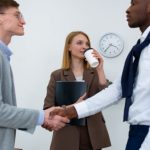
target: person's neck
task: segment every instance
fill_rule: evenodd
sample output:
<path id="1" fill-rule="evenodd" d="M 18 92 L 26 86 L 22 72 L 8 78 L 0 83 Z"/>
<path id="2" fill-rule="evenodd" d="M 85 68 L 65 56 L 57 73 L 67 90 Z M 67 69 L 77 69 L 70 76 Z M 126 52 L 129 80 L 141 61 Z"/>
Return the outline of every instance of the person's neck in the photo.
<path id="1" fill-rule="evenodd" d="M 139 27 L 142 34 L 150 25 L 150 24 L 147 24 L 147 25 Z"/>
<path id="2" fill-rule="evenodd" d="M 11 40 L 11 36 L 9 36 L 0 31 L 0 40 L 6 44 L 7 46 L 9 44 Z"/>
<path id="3" fill-rule="evenodd" d="M 73 61 L 72 62 L 71 67 L 74 74 L 77 76 L 83 75 L 84 67 L 83 61 L 79 60 L 81 61 L 77 60 L 79 61 L 75 60 Z"/>

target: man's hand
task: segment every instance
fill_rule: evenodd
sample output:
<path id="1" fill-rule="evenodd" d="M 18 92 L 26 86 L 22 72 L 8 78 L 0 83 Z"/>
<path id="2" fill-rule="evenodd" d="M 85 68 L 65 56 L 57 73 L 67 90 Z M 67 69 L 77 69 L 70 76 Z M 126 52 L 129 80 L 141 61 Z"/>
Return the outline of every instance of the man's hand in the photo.
<path id="1" fill-rule="evenodd" d="M 78 117 L 75 107 L 73 105 L 65 106 L 64 104 L 64 106 L 57 108 L 56 108 L 52 111 L 50 112 L 50 116 L 52 116 L 52 117 L 56 115 L 62 116 L 63 117 L 67 117 L 68 119 L 77 118 L 77 115 Z"/>
<path id="2" fill-rule="evenodd" d="M 77 118 L 78 117 L 75 107 L 72 105 L 74 104 L 66 106 L 65 105 L 61 107 L 57 107 L 53 108 L 53 109 L 50 113 L 50 115 L 51 117 L 57 115 L 64 117 L 67 117 L 68 119 Z M 80 103 L 81 102 L 85 99 L 87 94 L 85 92 L 76 102 L 76 103 Z"/>
<path id="3" fill-rule="evenodd" d="M 54 130 L 56 131 L 60 129 L 66 125 L 66 123 L 69 123 L 69 119 L 76 118 L 78 117 L 75 107 L 73 105 L 69 105 L 69 106 L 56 107 L 52 107 L 46 110 L 45 111 L 45 115 L 44 124 L 41 126 L 51 131 Z M 82 102 L 85 98 L 86 97 L 86 93 L 78 99 L 76 103 Z"/>
<path id="4" fill-rule="evenodd" d="M 50 112 L 50 115 L 51 117 L 57 115 L 64 117 L 68 117 L 67 116 L 65 108 L 66 109 L 65 107 L 67 106 L 63 106 L 61 107 L 57 107 Z"/>
<path id="5" fill-rule="evenodd" d="M 55 109 L 60 107 L 54 107 L 50 108 L 46 110 L 45 109 L 45 113 L 44 124 L 41 126 L 50 131 L 55 130 L 56 131 L 64 127 L 66 124 L 66 123 L 70 122 L 68 121 L 70 120 L 65 117 L 62 117 L 57 115 L 53 116 L 50 116 L 50 112 Z"/>

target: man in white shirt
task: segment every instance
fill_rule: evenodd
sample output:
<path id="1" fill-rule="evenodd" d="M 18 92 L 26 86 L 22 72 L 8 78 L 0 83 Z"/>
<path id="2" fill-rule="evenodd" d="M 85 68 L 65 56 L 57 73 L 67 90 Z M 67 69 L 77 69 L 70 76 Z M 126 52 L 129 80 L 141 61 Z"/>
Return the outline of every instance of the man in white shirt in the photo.
<path id="1" fill-rule="evenodd" d="M 127 19 L 129 27 L 133 28 L 137 28 L 137 27 L 141 30 L 142 34 L 140 39 L 136 45 L 132 49 L 127 58 L 122 76 L 115 80 L 114 83 L 107 88 L 83 102 L 76 104 L 73 106 L 67 106 L 60 109 L 53 110 L 52 115 L 58 114 L 62 116 L 66 116 L 71 119 L 76 117 L 81 118 L 89 116 L 95 114 L 105 108 L 115 103 L 125 97 L 127 102 L 131 103 L 126 105 L 125 106 L 125 115 L 124 120 L 128 122 L 130 126 L 129 138 L 127 143 L 126 150 L 150 150 L 150 134 L 149 130 L 150 122 L 150 43 L 150 33 L 149 35 L 150 29 L 150 0 L 131 0 L 131 5 L 126 11 L 127 15 Z M 138 52 L 140 48 L 142 51 Z"/>

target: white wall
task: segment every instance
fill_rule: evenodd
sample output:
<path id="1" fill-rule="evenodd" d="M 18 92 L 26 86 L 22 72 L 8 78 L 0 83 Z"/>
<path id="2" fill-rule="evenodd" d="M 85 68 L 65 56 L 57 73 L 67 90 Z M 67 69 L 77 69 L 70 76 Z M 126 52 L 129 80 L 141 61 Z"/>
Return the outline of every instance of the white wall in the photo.
<path id="1" fill-rule="evenodd" d="M 130 0 L 114 0 L 116 1 L 108 0 L 44 0 L 40 1 L 34 0 L 17 0 L 21 4 L 20 8 L 23 13 L 27 23 L 26 28 L 26 33 L 24 37 L 14 37 L 10 46 L 13 50 L 14 54 L 11 61 L 13 69 L 15 80 L 18 105 L 20 107 L 26 107 L 38 109 L 42 109 L 44 97 L 46 93 L 46 89 L 51 71 L 59 68 L 61 63 L 64 43 L 65 38 L 68 33 L 74 30 L 81 30 L 87 33 L 90 37 L 92 43 L 92 47 L 98 49 L 100 37 L 105 33 L 110 32 L 114 32 L 120 35 L 124 40 L 125 44 L 124 51 L 117 58 L 104 58 L 105 62 L 105 71 L 108 79 L 113 81 L 117 75 L 121 73 L 124 61 L 127 54 L 133 44 L 138 37 L 140 33 L 137 29 L 130 29 L 127 24 L 125 11 L 130 4 Z M 117 105 L 110 107 L 103 111 L 112 142 L 112 148 L 106 148 L 106 150 L 123 150 L 125 146 L 127 138 L 128 126 L 127 124 L 122 122 L 123 108 L 123 101 Z M 17 134 L 16 146 L 24 149 L 25 150 L 48 150 L 49 148 L 52 133 L 46 131 L 39 127 L 38 127 L 34 135 L 18 131 Z"/>

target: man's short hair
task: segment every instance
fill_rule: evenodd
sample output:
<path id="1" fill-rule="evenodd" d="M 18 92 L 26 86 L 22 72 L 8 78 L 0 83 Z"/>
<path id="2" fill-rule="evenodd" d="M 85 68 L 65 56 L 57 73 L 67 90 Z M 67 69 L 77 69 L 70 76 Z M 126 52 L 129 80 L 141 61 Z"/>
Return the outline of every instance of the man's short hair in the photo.
<path id="1" fill-rule="evenodd" d="M 3 12 L 4 10 L 9 8 L 10 7 L 14 7 L 18 8 L 19 6 L 19 4 L 14 0 L 0 0 L 0 12 Z"/>

